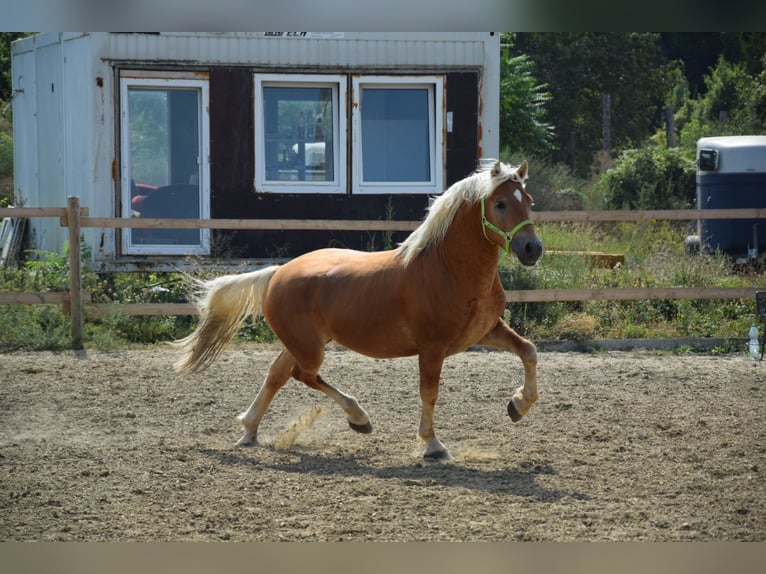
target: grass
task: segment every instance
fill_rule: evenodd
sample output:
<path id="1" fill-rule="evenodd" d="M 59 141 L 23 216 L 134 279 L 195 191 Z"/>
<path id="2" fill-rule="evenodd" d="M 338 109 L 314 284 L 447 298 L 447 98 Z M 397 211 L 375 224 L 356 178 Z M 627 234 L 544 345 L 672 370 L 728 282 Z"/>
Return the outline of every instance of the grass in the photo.
<path id="1" fill-rule="evenodd" d="M 747 287 L 764 283 L 764 272 L 735 268 L 730 259 L 722 254 L 690 256 L 684 253 L 685 226 L 667 222 L 642 222 L 597 225 L 550 224 L 538 225 L 538 233 L 549 250 L 581 250 L 623 254 L 626 262 L 614 269 L 591 267 L 586 257 L 567 255 L 544 256 L 534 268 L 520 268 L 512 259 L 504 258 L 499 266 L 505 289 L 621 288 L 632 287 Z M 585 340 L 598 338 L 744 337 L 751 323 L 756 320 L 754 300 L 699 300 L 590 301 L 541 303 L 513 303 L 508 305 L 510 321 L 517 330 L 534 339 L 562 339 Z"/>
<path id="2" fill-rule="evenodd" d="M 548 250 L 594 251 L 624 254 L 625 263 L 614 269 L 592 268 L 585 257 L 573 255 L 546 255 L 532 268 L 523 267 L 513 258 L 503 255 L 499 269 L 505 289 L 549 289 L 627 287 L 746 287 L 766 283 L 764 271 L 735 269 L 731 261 L 723 255 L 688 256 L 684 252 L 683 241 L 688 229 L 671 221 L 605 224 L 542 224 L 537 229 Z M 755 318 L 755 300 L 641 300 L 637 301 L 591 301 L 509 304 L 504 316 L 515 329 L 532 339 L 585 341 L 602 338 L 651 338 L 696 337 L 743 338 Z M 91 292 L 94 302 L 114 304 L 115 312 L 108 316 L 87 316 L 84 335 L 85 348 L 110 350 L 135 344 L 150 344 L 182 337 L 189 333 L 197 320 L 187 316 L 129 316 L 119 312 L 119 304 L 134 302 L 184 302 L 189 300 L 188 285 L 181 274 L 141 273 L 117 273 L 98 275 L 86 271 L 83 280 L 85 290 Z M 18 349 L 64 349 L 70 346 L 70 322 L 59 306 L 1 305 L 0 310 L 0 351 Z M 37 252 L 21 269 L 0 269 L 0 291 L 65 291 L 68 287 L 67 256 Z M 238 335 L 239 340 L 269 342 L 276 340 L 263 320 L 247 321 Z"/>

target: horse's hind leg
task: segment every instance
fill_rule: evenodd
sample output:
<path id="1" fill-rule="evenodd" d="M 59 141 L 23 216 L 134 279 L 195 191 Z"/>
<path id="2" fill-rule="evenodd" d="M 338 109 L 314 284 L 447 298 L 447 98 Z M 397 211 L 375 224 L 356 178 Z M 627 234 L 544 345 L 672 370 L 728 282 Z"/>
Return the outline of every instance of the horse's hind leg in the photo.
<path id="1" fill-rule="evenodd" d="M 289 379 L 296 362 L 294 357 L 288 350 L 283 350 L 280 354 L 271 364 L 267 377 L 254 401 L 244 413 L 240 414 L 237 418 L 244 428 L 244 433 L 237 443 L 237 446 L 249 446 L 257 444 L 257 431 L 261 420 L 276 393 Z"/>
<path id="2" fill-rule="evenodd" d="M 372 426 L 368 414 L 359 404 L 355 398 L 340 391 L 324 381 L 318 373 L 302 368 L 299 364 L 294 367 L 292 376 L 304 383 L 311 388 L 322 392 L 334 401 L 346 412 L 349 425 L 354 431 L 367 434 L 372 432 Z"/>
<path id="3" fill-rule="evenodd" d="M 482 339 L 479 344 L 512 351 L 518 355 L 523 363 L 525 374 L 524 385 L 516 390 L 508 405 L 508 413 L 513 422 L 518 422 L 529 410 L 538 397 L 536 372 L 537 360 L 536 346 L 530 341 L 519 335 L 502 320 L 498 320 L 495 328 Z"/>

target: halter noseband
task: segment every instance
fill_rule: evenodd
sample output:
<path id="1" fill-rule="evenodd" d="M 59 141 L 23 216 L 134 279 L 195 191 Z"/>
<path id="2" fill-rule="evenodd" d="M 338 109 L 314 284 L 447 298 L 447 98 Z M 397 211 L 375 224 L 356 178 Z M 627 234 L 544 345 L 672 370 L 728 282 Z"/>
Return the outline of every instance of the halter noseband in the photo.
<path id="1" fill-rule="evenodd" d="M 519 223 L 510 231 L 505 231 L 495 225 L 486 218 L 485 211 L 485 199 L 481 199 L 482 230 L 485 237 L 488 241 L 492 242 L 487 235 L 487 229 L 488 229 L 496 233 L 505 239 L 505 245 L 502 247 L 505 252 L 510 255 L 511 245 L 511 241 L 516 233 L 525 226 L 533 224 L 532 220 L 524 220 Z"/>

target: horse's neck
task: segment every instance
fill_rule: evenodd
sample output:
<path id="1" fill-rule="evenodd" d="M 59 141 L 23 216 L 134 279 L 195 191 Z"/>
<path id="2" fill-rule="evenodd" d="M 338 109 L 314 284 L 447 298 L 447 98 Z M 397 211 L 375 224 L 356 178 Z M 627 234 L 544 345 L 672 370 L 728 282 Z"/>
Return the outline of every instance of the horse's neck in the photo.
<path id="1" fill-rule="evenodd" d="M 480 289 L 494 281 L 497 271 L 499 248 L 488 240 L 482 232 L 479 204 L 461 209 L 456 215 L 442 242 L 438 245 L 439 257 L 452 276 Z"/>

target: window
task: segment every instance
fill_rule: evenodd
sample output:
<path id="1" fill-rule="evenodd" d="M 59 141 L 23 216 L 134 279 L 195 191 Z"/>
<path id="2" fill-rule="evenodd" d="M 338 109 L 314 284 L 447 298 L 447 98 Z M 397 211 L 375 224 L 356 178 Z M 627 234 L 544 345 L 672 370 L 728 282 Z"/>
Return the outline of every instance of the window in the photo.
<path id="1" fill-rule="evenodd" d="M 203 219 L 209 217 L 208 84 L 206 79 L 192 78 L 121 77 L 120 85 L 122 216 L 126 218 L 134 217 Z M 209 254 L 210 232 L 206 229 L 162 229 L 131 228 L 122 230 L 122 252 L 128 254 Z"/>
<path id="2" fill-rule="evenodd" d="M 337 193 L 346 191 L 345 179 L 346 117 L 339 111 L 345 108 L 346 81 L 344 77 L 313 75 L 288 76 L 282 75 L 255 75 L 256 123 L 256 189 L 260 191 L 283 192 L 314 192 Z"/>
<path id="3" fill-rule="evenodd" d="M 362 193 L 440 193 L 442 189 L 442 122 L 443 80 L 438 77 L 358 77 L 354 79 L 353 134 L 353 162 L 354 191 Z"/>
<path id="4" fill-rule="evenodd" d="M 347 77 L 340 75 L 255 74 L 255 188 L 263 192 L 306 193 L 348 193 L 346 178 L 349 171 L 352 177 L 351 193 L 441 193 L 443 177 L 443 78 L 439 76 L 353 76 L 352 106 L 347 105 Z M 347 145 L 347 125 L 351 126 L 351 149 Z"/>

